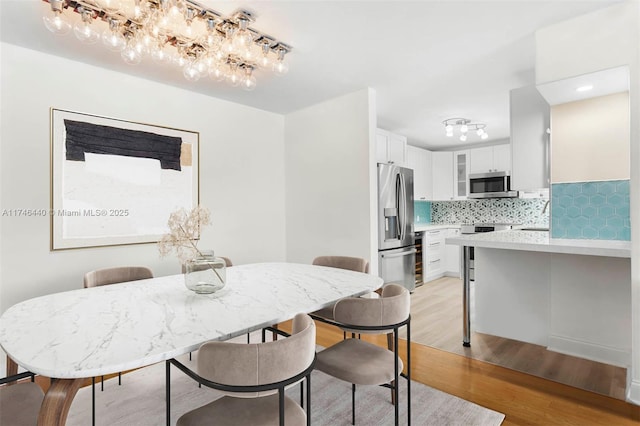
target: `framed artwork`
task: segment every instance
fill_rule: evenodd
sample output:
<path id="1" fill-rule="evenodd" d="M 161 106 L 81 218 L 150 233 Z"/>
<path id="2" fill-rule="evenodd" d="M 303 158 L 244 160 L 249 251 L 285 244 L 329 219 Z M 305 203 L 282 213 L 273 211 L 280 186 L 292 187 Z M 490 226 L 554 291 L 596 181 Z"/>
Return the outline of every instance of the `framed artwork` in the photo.
<path id="1" fill-rule="evenodd" d="M 199 133 L 156 125 L 146 124 L 51 108 L 51 250 L 157 242 L 168 230 L 167 221 L 171 213 L 180 208 L 191 209 L 199 204 Z"/>

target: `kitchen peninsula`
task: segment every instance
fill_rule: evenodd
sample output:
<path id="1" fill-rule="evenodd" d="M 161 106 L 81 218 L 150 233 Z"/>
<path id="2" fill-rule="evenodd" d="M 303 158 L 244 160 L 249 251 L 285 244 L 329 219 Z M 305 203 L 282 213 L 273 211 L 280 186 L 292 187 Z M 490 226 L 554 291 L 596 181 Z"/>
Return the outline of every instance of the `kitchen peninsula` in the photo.
<path id="1" fill-rule="evenodd" d="M 470 264 L 470 248 L 474 248 L 475 300 L 474 330 L 484 333 L 545 346 L 551 350 L 623 367 L 630 366 L 631 338 L 631 283 L 630 266 L 631 244 L 627 241 L 551 239 L 548 232 L 511 230 L 469 235 L 446 239 L 446 243 L 462 246 L 464 271 L 463 312 L 463 344 L 470 345 L 470 283 L 468 271 Z"/>

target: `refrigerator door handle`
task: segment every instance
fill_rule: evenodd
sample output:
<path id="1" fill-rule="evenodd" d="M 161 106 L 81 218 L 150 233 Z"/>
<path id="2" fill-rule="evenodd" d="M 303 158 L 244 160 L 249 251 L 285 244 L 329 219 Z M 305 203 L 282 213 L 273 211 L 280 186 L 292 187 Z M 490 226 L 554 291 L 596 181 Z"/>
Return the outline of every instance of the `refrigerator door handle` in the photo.
<path id="1" fill-rule="evenodd" d="M 406 202 L 407 202 L 406 195 L 406 184 L 405 179 L 403 174 L 399 174 L 400 178 L 401 188 L 401 201 L 402 211 L 401 215 L 402 219 L 401 220 L 401 228 L 400 237 L 401 241 L 404 241 L 406 236 L 406 225 L 407 221 Z"/>
<path id="2" fill-rule="evenodd" d="M 387 254 L 382 253 L 381 256 L 383 258 L 393 258 L 406 256 L 414 254 L 417 252 L 416 249 L 412 249 L 408 251 L 406 251 L 401 253 Z"/>
<path id="3" fill-rule="evenodd" d="M 401 198 L 402 188 L 402 174 L 396 174 L 396 210 L 397 214 L 396 227 L 397 235 L 399 240 L 402 240 L 402 234 L 403 230 L 402 225 L 403 220 L 402 219 L 402 202 Z"/>

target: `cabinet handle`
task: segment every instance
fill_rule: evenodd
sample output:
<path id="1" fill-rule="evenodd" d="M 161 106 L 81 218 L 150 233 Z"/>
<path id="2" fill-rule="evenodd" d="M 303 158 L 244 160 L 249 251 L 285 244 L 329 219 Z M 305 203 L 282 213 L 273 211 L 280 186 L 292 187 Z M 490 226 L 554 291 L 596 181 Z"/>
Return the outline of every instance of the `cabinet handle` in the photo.
<path id="1" fill-rule="evenodd" d="M 430 248 L 431 246 L 435 246 L 440 245 L 440 242 L 432 242 L 434 243 L 429 243 Z"/>
<path id="2" fill-rule="evenodd" d="M 427 198 L 425 197 L 420 197 L 420 200 L 424 200 Z"/>
<path id="3" fill-rule="evenodd" d="M 429 264 L 433 264 L 441 261 L 439 260 L 441 259 L 437 259 L 437 260 L 430 261 Z"/>

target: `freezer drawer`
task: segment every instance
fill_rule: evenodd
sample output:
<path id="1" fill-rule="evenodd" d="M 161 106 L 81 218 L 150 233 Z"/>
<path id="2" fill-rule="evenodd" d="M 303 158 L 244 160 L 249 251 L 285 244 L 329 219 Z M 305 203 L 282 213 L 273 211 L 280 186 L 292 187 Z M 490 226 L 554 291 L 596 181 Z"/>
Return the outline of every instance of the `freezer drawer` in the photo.
<path id="1" fill-rule="evenodd" d="M 416 260 L 415 258 L 416 250 L 414 246 L 411 246 L 398 249 L 379 251 L 379 276 L 383 279 L 385 284 L 390 283 L 394 283 L 399 284 L 405 287 L 410 291 L 415 290 L 415 266 Z"/>

